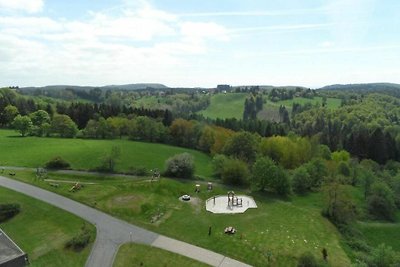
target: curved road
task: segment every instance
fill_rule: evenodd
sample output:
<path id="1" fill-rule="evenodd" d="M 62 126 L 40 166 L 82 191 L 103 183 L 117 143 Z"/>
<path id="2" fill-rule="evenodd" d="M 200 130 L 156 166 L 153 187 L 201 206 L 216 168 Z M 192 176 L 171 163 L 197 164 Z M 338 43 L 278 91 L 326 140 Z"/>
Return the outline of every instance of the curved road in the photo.
<path id="1" fill-rule="evenodd" d="M 97 229 L 97 236 L 91 252 L 86 263 L 86 267 L 112 266 L 115 256 L 120 245 L 130 242 L 142 243 L 180 254 L 185 256 L 213 266 L 218 266 L 225 267 L 229 266 L 240 267 L 250 266 L 214 252 L 149 231 L 115 218 L 107 214 L 52 192 L 24 183 L 15 180 L 0 176 L 0 186 L 2 186 L 38 199 L 65 210 L 82 218 L 95 225 Z"/>

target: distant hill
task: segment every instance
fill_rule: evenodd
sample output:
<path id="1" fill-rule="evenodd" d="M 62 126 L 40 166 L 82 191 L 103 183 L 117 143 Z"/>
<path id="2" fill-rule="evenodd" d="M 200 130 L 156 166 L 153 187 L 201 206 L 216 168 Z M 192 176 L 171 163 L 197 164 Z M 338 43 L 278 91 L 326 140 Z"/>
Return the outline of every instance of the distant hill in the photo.
<path id="1" fill-rule="evenodd" d="M 21 87 L 20 90 L 33 90 L 37 89 L 48 90 L 59 90 L 68 89 L 83 90 L 85 91 L 90 90 L 95 88 L 99 88 L 103 90 L 113 89 L 130 90 L 142 90 L 150 88 L 157 89 L 163 89 L 170 88 L 162 84 L 154 83 L 136 83 L 134 84 L 115 85 L 99 86 L 89 86 L 67 85 L 52 85 L 40 87 Z"/>
<path id="2" fill-rule="evenodd" d="M 400 84 L 388 83 L 366 83 L 364 84 L 338 84 L 326 86 L 318 89 L 316 90 L 341 90 L 360 91 L 370 91 L 389 90 L 393 90 L 391 89 L 399 90 L 400 88 Z"/>
<path id="3" fill-rule="evenodd" d="M 400 84 L 388 83 L 368 83 L 364 84 L 339 84 L 326 86 L 316 90 L 321 90 L 321 92 L 329 92 L 335 94 L 347 93 L 362 94 L 366 94 L 377 93 L 389 95 L 395 97 L 400 98 Z"/>

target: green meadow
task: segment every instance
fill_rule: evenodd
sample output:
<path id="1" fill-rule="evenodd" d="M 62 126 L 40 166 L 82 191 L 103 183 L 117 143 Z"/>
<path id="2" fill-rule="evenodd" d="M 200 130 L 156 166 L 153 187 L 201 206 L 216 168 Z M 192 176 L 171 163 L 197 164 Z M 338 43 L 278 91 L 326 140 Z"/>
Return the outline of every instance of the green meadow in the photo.
<path id="1" fill-rule="evenodd" d="M 164 169 L 165 160 L 176 154 L 187 152 L 193 155 L 195 159 L 195 174 L 200 176 L 207 177 L 211 176 L 212 172 L 211 165 L 211 158 L 205 154 L 194 150 L 161 144 L 138 142 L 126 140 L 100 140 L 72 139 L 29 137 L 19 137 L 17 132 L 10 130 L 0 130 L 0 166 L 14 166 L 35 167 L 42 166 L 53 157 L 60 156 L 69 162 L 73 169 L 86 170 L 93 170 L 100 166 L 104 155 L 110 152 L 113 146 L 119 147 L 121 152 L 120 158 L 117 160 L 116 169 L 117 172 L 128 172 L 133 168 L 143 167 L 149 170 L 155 168 L 162 170 Z"/>
<path id="2" fill-rule="evenodd" d="M 205 190 L 206 185 L 202 183 L 200 193 L 194 194 L 195 182 L 163 178 L 158 182 L 151 182 L 146 178 L 135 179 L 117 178 L 98 178 L 91 176 L 79 176 L 50 173 L 49 178 L 60 181 L 58 189 L 50 186 L 48 182 L 38 180 L 33 172 L 23 171 L 16 171 L 15 178 L 58 193 L 91 206 L 127 221 L 159 233 L 209 249 L 255 266 L 266 266 L 269 261 L 270 266 L 296 266 L 298 257 L 304 252 L 308 251 L 314 254 L 317 259 L 322 260 L 321 251 L 323 247 L 327 249 L 331 259 L 330 266 L 350 266 L 350 261 L 342 246 L 341 236 L 336 229 L 328 220 L 321 216 L 322 195 L 318 193 L 310 194 L 304 197 L 295 197 L 284 199 L 271 195 L 252 194 L 239 189 L 216 184 L 212 193 Z M 208 213 L 205 209 L 205 201 L 214 195 L 223 195 L 233 189 L 239 194 L 250 194 L 255 198 L 258 208 L 248 210 L 242 214 L 229 215 Z M 95 184 L 85 184 L 83 189 L 75 193 L 68 192 L 71 185 L 64 181 L 90 182 Z M 237 235 L 227 235 L 222 231 L 229 226 L 237 228 Z M 193 202 L 183 202 L 178 199 L 183 193 L 192 195 Z M 212 235 L 208 235 L 209 226 L 212 226 Z"/>
<path id="3" fill-rule="evenodd" d="M 206 109 L 199 112 L 198 113 L 203 115 L 204 117 L 208 117 L 212 119 L 221 118 L 221 119 L 230 118 L 242 119 L 243 115 L 244 107 L 245 100 L 248 95 L 247 93 L 230 93 L 226 94 L 216 94 L 211 97 L 210 105 Z"/>
<path id="4" fill-rule="evenodd" d="M 0 224 L 0 228 L 16 242 L 28 255 L 31 267 L 56 267 L 60 266 L 79 267 L 84 266 L 88 256 L 96 234 L 94 226 L 86 224 L 92 233 L 92 240 L 90 245 L 78 253 L 64 248 L 66 242 L 78 234 L 85 221 L 69 213 L 45 203 L 16 192 L 0 187 L 0 203 L 18 203 L 21 207 L 21 212 L 9 220 Z"/>
<path id="5" fill-rule="evenodd" d="M 120 247 L 113 266 L 116 267 L 127 267 L 125 266 L 138 267 L 142 266 L 151 267 L 160 267 L 158 266 L 169 267 L 181 266 L 190 267 L 204 267 L 209 265 L 198 262 L 189 258 L 160 249 L 144 245 L 129 243 L 131 244 L 126 244 Z"/>

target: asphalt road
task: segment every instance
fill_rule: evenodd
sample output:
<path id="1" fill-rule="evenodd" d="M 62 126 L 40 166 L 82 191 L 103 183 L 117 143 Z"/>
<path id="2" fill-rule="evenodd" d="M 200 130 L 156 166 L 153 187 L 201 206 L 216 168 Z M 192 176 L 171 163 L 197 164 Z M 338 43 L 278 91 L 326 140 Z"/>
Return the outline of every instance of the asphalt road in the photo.
<path id="1" fill-rule="evenodd" d="M 24 183 L 15 180 L 0 176 L 0 186 L 5 187 L 43 201 L 67 211 L 78 216 L 95 225 L 97 230 L 97 236 L 91 252 L 86 263 L 86 267 L 97 267 L 102 266 L 107 267 L 111 267 L 118 249 L 120 245 L 130 242 L 145 244 L 167 250 L 208 264 L 212 266 L 219 266 L 223 267 L 230 266 L 239 267 L 250 266 L 245 264 L 211 251 L 187 243 L 163 236 L 120 220 L 102 212 L 52 192 Z"/>

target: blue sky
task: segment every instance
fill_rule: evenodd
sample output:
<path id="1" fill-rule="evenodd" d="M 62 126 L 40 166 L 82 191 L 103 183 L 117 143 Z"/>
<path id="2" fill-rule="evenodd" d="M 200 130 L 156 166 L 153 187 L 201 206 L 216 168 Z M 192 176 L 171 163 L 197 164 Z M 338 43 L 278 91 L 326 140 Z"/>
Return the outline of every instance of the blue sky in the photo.
<path id="1" fill-rule="evenodd" d="M 98 85 L 150 82 L 162 83 L 169 86 L 212 87 L 222 83 L 237 85 L 300 85 L 314 88 L 333 83 L 400 82 L 400 0 L 290 0 L 276 1 L 254 0 L 204 0 L 200 1 L 188 0 L 121 0 L 117 1 L 95 0 L 0 0 L 0 59 L 2 67 L 0 71 L 0 85 L 39 86 L 53 84 Z"/>

